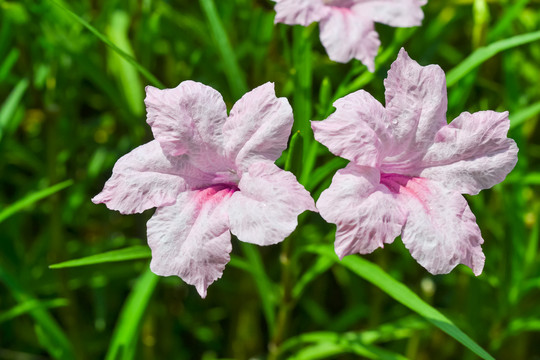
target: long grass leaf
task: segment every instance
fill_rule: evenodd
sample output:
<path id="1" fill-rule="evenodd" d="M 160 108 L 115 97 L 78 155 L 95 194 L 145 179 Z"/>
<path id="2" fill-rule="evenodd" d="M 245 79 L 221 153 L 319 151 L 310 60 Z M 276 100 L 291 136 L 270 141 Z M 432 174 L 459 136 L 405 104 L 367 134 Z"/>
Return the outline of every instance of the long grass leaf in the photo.
<path id="1" fill-rule="evenodd" d="M 428 304 L 403 284 L 393 278 L 378 266 L 358 256 L 349 256 L 339 261 L 332 248 L 318 245 L 309 248 L 309 251 L 333 258 L 339 264 L 347 268 L 352 272 L 378 287 L 399 302 L 424 317 L 433 324 L 452 337 L 483 359 L 490 360 L 495 359 L 473 340 L 461 330 L 449 319 L 437 310 Z"/>
<path id="2" fill-rule="evenodd" d="M 45 309 L 50 308 L 64 307 L 68 305 L 67 299 L 60 298 L 57 299 L 41 301 L 34 299 L 29 300 L 25 302 L 18 304 L 12 308 L 0 314 L 0 323 L 8 321 L 18 317 L 29 313 L 36 309 L 41 308 Z"/>
<path id="3" fill-rule="evenodd" d="M 270 335 L 274 333 L 275 321 L 275 309 L 277 304 L 277 300 L 275 288 L 275 284 L 270 279 L 266 273 L 264 267 L 260 254 L 255 249 L 253 245 L 248 243 L 240 242 L 241 247 L 246 259 L 250 266 L 250 271 L 260 296 L 264 315 L 270 331 Z"/>
<path id="4" fill-rule="evenodd" d="M 40 329 L 42 337 L 46 337 L 47 341 L 42 343 L 52 357 L 56 359 L 65 360 L 71 360 L 76 358 L 72 347 L 67 337 L 55 320 L 44 307 L 39 307 L 29 310 L 29 313 L 34 320 L 36 325 Z M 1 265 L 0 267 L 0 281 L 4 283 L 12 295 L 19 304 L 23 304 L 29 302 L 38 302 L 38 300 L 11 274 L 6 271 Z"/>
<path id="5" fill-rule="evenodd" d="M 135 284 L 124 305 L 119 316 L 105 360 L 121 360 L 134 359 L 136 350 L 136 342 L 145 312 L 158 281 L 159 277 L 151 272 L 149 267 L 139 278 Z"/>
<path id="6" fill-rule="evenodd" d="M 1 106 L 0 111 L 0 141 L 6 129 L 10 128 L 10 124 L 14 116 L 18 106 L 27 88 L 28 88 L 29 82 L 27 79 L 21 79 Z"/>
<path id="7" fill-rule="evenodd" d="M 27 196 L 4 209 L 0 213 L 0 223 L 9 217 L 27 207 L 42 199 L 52 195 L 61 190 L 65 189 L 73 184 L 73 180 L 67 180 L 42 190 L 33 193 Z"/>
<path id="8" fill-rule="evenodd" d="M 132 246 L 124 249 L 114 250 L 78 259 L 71 260 L 48 266 L 51 269 L 56 269 L 92 265 L 105 263 L 116 262 L 139 259 L 146 259 L 151 257 L 151 250 L 146 246 Z"/>
<path id="9" fill-rule="evenodd" d="M 538 102 L 525 108 L 514 114 L 510 114 L 510 129 L 515 128 L 523 124 L 528 120 L 539 114 L 540 114 L 540 102 Z"/>
<path id="10" fill-rule="evenodd" d="M 133 66 L 148 80 L 155 86 L 162 88 L 165 88 L 165 85 L 158 80 L 154 75 L 143 66 L 137 62 L 134 58 L 114 44 L 105 36 L 101 32 L 91 25 L 85 20 L 57 1 L 55 0 L 48 0 L 51 2 L 71 16 L 71 17 L 82 25 L 95 35 L 96 37 L 108 46 L 127 61 Z"/>
<path id="11" fill-rule="evenodd" d="M 506 39 L 498 41 L 487 46 L 479 48 L 453 69 L 447 73 L 447 87 L 454 86 L 457 82 L 471 71 L 498 53 L 518 46 L 540 40 L 540 31 L 519 35 Z"/>
<path id="12" fill-rule="evenodd" d="M 234 96 L 237 99 L 246 93 L 248 88 L 246 82 L 245 77 L 238 64 L 235 52 L 233 50 L 224 27 L 221 21 L 214 2 L 213 0 L 200 0 L 200 4 L 206 17 L 215 40 L 223 62 L 223 68 Z"/>

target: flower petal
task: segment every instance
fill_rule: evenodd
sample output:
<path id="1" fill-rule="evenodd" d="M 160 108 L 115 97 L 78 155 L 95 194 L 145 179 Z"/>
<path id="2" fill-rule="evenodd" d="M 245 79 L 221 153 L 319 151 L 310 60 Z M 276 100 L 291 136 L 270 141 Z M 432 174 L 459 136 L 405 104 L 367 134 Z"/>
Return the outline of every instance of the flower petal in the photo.
<path id="1" fill-rule="evenodd" d="M 275 161 L 287 147 L 287 143 L 293 123 L 293 111 L 286 98 L 276 98 L 273 83 L 266 83 L 245 94 L 232 108 L 230 115 L 223 128 L 225 143 L 225 152 L 228 158 L 232 160 L 243 170 L 247 170 L 252 163 L 263 160 Z"/>
<path id="2" fill-rule="evenodd" d="M 107 181 L 102 191 L 91 200 L 95 203 L 104 203 L 110 209 L 117 210 L 124 214 L 138 213 L 153 207 L 159 207 L 173 204 L 178 194 L 188 188 L 199 186 L 212 179 L 208 175 L 194 168 L 186 161 L 185 157 L 168 157 L 164 155 L 162 149 L 157 141 L 152 141 L 138 147 L 122 157 L 115 164 L 111 178 Z"/>
<path id="3" fill-rule="evenodd" d="M 461 263 L 471 268 L 476 276 L 481 273 L 484 265 L 485 257 L 481 248 L 483 241 L 476 219 L 462 195 L 437 182 L 422 178 L 403 178 L 395 182 L 400 183 L 399 194 L 399 201 L 403 209 L 408 211 L 407 221 L 402 231 L 402 240 L 417 262 L 433 274 L 443 274 L 448 273 L 456 266 Z"/>
<path id="4" fill-rule="evenodd" d="M 240 191 L 235 192 L 230 201 L 229 208 L 229 216 L 231 231 L 242 241 L 262 245 L 271 245 L 282 241 L 297 227 L 297 216 L 306 210 L 317 211 L 310 195 L 297 181 L 293 174 L 282 170 L 270 162 L 260 162 L 250 165 L 249 172 L 244 173 L 239 185 Z"/>
<path id="5" fill-rule="evenodd" d="M 334 104 L 336 111 L 325 120 L 311 122 L 316 140 L 327 146 L 332 153 L 362 166 L 377 166 L 379 161 L 384 142 L 388 141 L 388 134 L 381 119 L 385 118 L 385 108 L 367 92 L 359 90 L 338 100 Z"/>
<path id="6" fill-rule="evenodd" d="M 384 243 L 391 243 L 400 234 L 405 220 L 405 216 L 400 209 L 397 203 L 396 196 L 386 187 L 380 184 L 380 178 L 378 169 L 367 167 L 360 167 L 350 163 L 347 167 L 338 171 L 335 175 L 329 188 L 324 191 L 317 202 L 317 207 L 325 220 L 337 225 L 335 245 L 336 254 L 341 258 L 347 255 L 356 253 L 367 254 L 380 247 L 384 247 Z"/>
<path id="7" fill-rule="evenodd" d="M 400 146 L 395 147 L 395 155 L 387 159 L 386 163 L 413 163 L 420 159 L 431 144 L 437 131 L 446 124 L 447 96 L 445 75 L 442 69 L 436 65 L 431 65 L 423 67 L 409 57 L 405 50 L 401 49 L 397 59 L 392 65 L 384 82 L 386 90 L 385 94 L 386 100 L 387 122 L 396 142 Z"/>
<path id="8" fill-rule="evenodd" d="M 201 153 L 218 152 L 222 145 L 222 127 L 227 117 L 226 106 L 221 95 L 211 87 L 192 81 L 184 81 L 175 88 L 161 90 L 147 85 L 145 102 L 147 109 L 147 122 L 151 127 L 155 138 L 161 145 L 166 153 L 174 156 L 188 154 L 196 159 Z"/>
<path id="9" fill-rule="evenodd" d="M 421 7 L 427 3 L 427 0 L 370 0 L 363 2 L 361 2 L 354 6 L 355 9 L 368 15 L 373 21 L 396 27 L 409 27 L 421 25 L 424 16 Z"/>
<path id="10" fill-rule="evenodd" d="M 352 9 L 337 7 L 333 7 L 327 16 L 320 20 L 320 38 L 331 60 L 338 62 L 346 63 L 353 58 L 359 59 L 372 73 L 375 68 L 374 60 L 380 45 L 380 41 L 374 27 L 374 23 L 371 19 L 360 13 L 355 13 Z"/>
<path id="11" fill-rule="evenodd" d="M 325 6 L 323 0 L 276 0 L 275 10 L 276 12 L 275 23 L 284 23 L 290 25 L 297 25 L 307 26 L 313 22 L 320 21 L 327 11 Z"/>
<path id="12" fill-rule="evenodd" d="M 148 243 L 152 250 L 151 270 L 158 275 L 165 276 L 176 275 L 183 279 L 186 283 L 194 285 L 202 298 L 206 296 L 207 287 L 216 280 L 222 276 L 225 266 L 230 260 L 230 253 L 232 249 L 227 214 L 227 204 L 232 193 L 230 189 L 224 187 L 214 186 L 203 190 L 184 192 L 179 195 L 174 205 L 157 209 L 155 214 L 148 222 Z"/>
<path id="13" fill-rule="evenodd" d="M 439 130 L 435 137 L 435 142 L 429 149 L 422 162 L 425 168 L 420 175 L 440 182 L 446 186 L 461 193 L 476 194 L 483 189 L 489 188 L 503 181 L 506 176 L 514 167 L 517 161 L 517 155 L 518 149 L 513 139 L 506 138 L 509 126 L 508 112 L 500 113 L 489 111 L 482 111 L 471 114 L 467 112 L 463 113 L 448 125 Z"/>

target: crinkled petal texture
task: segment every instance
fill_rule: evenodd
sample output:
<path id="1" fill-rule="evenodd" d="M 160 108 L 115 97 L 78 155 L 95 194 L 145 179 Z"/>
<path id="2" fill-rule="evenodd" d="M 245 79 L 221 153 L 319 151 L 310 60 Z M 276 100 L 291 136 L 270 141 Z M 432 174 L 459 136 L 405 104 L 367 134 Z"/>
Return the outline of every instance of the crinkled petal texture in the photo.
<path id="1" fill-rule="evenodd" d="M 114 166 L 112 176 L 106 183 L 103 190 L 91 200 L 95 203 L 104 203 L 109 209 L 117 210 L 123 214 L 139 213 L 150 208 L 170 205 L 174 203 L 178 194 L 188 188 L 202 186 L 212 179 L 208 175 L 191 166 L 185 157 L 167 157 L 157 141 L 152 141 L 138 147 L 118 160 Z"/>
<path id="2" fill-rule="evenodd" d="M 235 192 L 229 202 L 229 219 L 232 233 L 236 235 L 240 241 L 261 245 L 268 245 L 280 242 L 292 232 L 297 227 L 297 216 L 306 210 L 317 211 L 310 195 L 297 181 L 292 173 L 282 170 L 270 162 L 261 162 L 250 165 L 249 172 L 244 174 L 238 186 L 240 191 Z"/>
<path id="3" fill-rule="evenodd" d="M 227 209 L 232 193 L 229 188 L 215 186 L 200 190 L 184 192 L 179 195 L 175 205 L 159 208 L 147 224 L 148 238 L 148 243 L 152 251 L 151 271 L 162 276 L 177 275 L 187 283 L 195 286 L 201 297 L 205 297 L 208 286 L 222 276 L 225 266 L 230 260 L 231 245 Z"/>
<path id="4" fill-rule="evenodd" d="M 328 54 L 331 60 L 344 63 L 349 61 L 353 58 L 358 59 L 368 67 L 369 71 L 373 72 L 375 68 L 374 60 L 380 45 L 380 41 L 372 20 L 361 13 L 349 8 L 332 7 L 327 16 L 320 21 L 320 39 Z"/>
<path id="5" fill-rule="evenodd" d="M 362 13 L 368 14 L 368 17 L 374 21 L 380 23 L 395 27 L 409 27 L 421 25 L 424 16 L 421 7 L 427 3 L 427 0 L 371 0 L 366 1 L 361 1 L 353 7 L 357 10 Z"/>
<path id="6" fill-rule="evenodd" d="M 485 258 L 481 248 L 483 240 L 475 218 L 463 196 L 439 183 L 423 178 L 409 178 L 400 175 L 396 175 L 385 180 L 399 188 L 398 200 L 403 210 L 407 212 L 407 219 L 402 234 L 402 240 L 415 260 L 433 274 L 447 274 L 460 263 L 470 267 L 477 276 L 481 274 L 484 264 Z"/>
<path id="7" fill-rule="evenodd" d="M 397 202 L 396 195 L 385 186 L 380 184 L 380 173 L 376 168 L 362 167 L 350 163 L 346 168 L 338 171 L 334 177 L 331 186 L 323 192 L 317 202 L 317 207 L 322 217 L 329 222 L 337 225 L 335 244 L 335 251 L 340 258 L 355 253 L 368 254 L 387 243 L 391 243 L 400 234 L 406 218 L 402 212 Z"/>
<path id="8" fill-rule="evenodd" d="M 329 189 L 323 192 L 317 204 L 323 218 L 337 225 L 335 249 L 340 257 L 353 253 L 368 253 L 389 242 L 401 232 L 403 242 L 417 261 L 433 274 L 449 273 L 459 263 L 469 266 L 477 276 L 481 273 L 484 261 L 481 245 L 483 241 L 475 219 L 462 193 L 475 194 L 502 181 L 517 163 L 517 150 L 515 142 L 507 137 L 509 126 L 508 113 L 485 111 L 472 114 L 465 112 L 449 124 L 446 123 L 447 99 L 444 74 L 438 66 L 420 66 L 402 49 L 397 59 L 392 65 L 386 80 L 386 108 L 366 93 L 359 91 L 335 102 L 336 110 L 326 121 L 312 123 L 315 138 L 328 147 L 330 151 L 351 161 L 347 167 L 336 174 Z"/>
<path id="9" fill-rule="evenodd" d="M 287 147 L 287 142 L 293 123 L 293 114 L 292 109 L 286 98 L 277 98 L 275 92 L 273 83 L 267 83 L 247 93 L 234 105 L 228 118 L 223 128 L 224 140 L 224 150 L 226 157 L 232 160 L 241 171 L 247 171 L 251 164 L 264 160 L 275 161 Z"/>
<path id="10" fill-rule="evenodd" d="M 414 167 L 433 142 L 435 135 L 440 128 L 446 125 L 447 95 L 445 75 L 442 69 L 438 65 L 421 66 L 415 61 L 410 58 L 405 50 L 401 49 L 397 59 L 393 63 L 384 82 L 386 90 L 385 94 L 386 102 L 386 123 L 393 139 L 392 146 L 388 146 L 385 162 L 385 167 L 391 167 L 394 172 L 398 166 L 402 168 Z"/>
<path id="11" fill-rule="evenodd" d="M 208 86 L 194 81 L 184 81 L 175 88 L 162 90 L 149 86 L 146 89 L 147 122 L 151 127 L 155 138 L 161 145 L 166 153 L 175 156 L 185 154 L 189 156 L 191 162 L 199 168 L 208 171 L 218 171 L 226 169 L 229 165 L 223 155 L 223 127 L 227 118 L 226 106 L 220 93 Z"/>
<path id="12" fill-rule="evenodd" d="M 316 140 L 324 144 L 334 154 L 349 160 L 356 164 L 364 166 L 377 166 L 384 151 L 384 146 L 388 141 L 388 132 L 384 126 L 385 110 L 383 106 L 367 92 L 360 90 L 337 100 L 334 104 L 336 111 L 324 121 L 312 121 L 312 126 Z"/>
<path id="13" fill-rule="evenodd" d="M 501 113 L 490 111 L 483 111 L 472 114 L 464 112 L 449 124 L 438 131 L 435 140 L 422 160 L 423 169 L 420 175 L 440 182 L 447 187 L 461 193 L 476 194 L 481 190 L 489 188 L 503 181 L 506 176 L 516 165 L 518 148 L 514 140 L 506 137 L 510 124 L 507 112 Z"/>
<path id="14" fill-rule="evenodd" d="M 324 17 L 328 10 L 324 5 L 323 0 L 276 0 L 275 10 L 276 12 L 275 23 L 284 23 L 290 25 L 298 24 L 303 26 L 307 26 L 312 23 L 319 21 Z"/>

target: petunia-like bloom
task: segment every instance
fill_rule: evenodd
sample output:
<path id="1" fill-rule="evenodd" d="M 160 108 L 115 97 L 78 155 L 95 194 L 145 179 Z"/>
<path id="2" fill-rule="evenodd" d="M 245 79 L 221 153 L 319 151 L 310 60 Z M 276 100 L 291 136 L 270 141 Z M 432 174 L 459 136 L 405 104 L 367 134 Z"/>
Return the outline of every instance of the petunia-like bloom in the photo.
<path id="1" fill-rule="evenodd" d="M 287 99 L 276 97 L 273 83 L 265 84 L 244 95 L 233 107 L 229 116 L 221 95 L 212 88 L 193 81 L 184 81 L 177 88 L 161 90 L 148 86 L 146 92 L 147 122 L 151 127 L 155 140 L 140 146 L 118 160 L 114 167 L 112 176 L 106 183 L 102 192 L 91 200 L 95 203 L 105 203 L 107 207 L 125 214 L 137 213 L 153 207 L 158 208 L 147 224 L 149 245 L 152 251 L 151 271 L 162 276 L 175 275 L 195 286 L 201 297 L 205 297 L 208 286 L 220 277 L 230 259 L 231 245 L 231 232 L 242 241 L 260 245 L 268 245 L 280 242 L 296 228 L 298 215 L 306 210 L 317 211 L 310 195 L 297 181 L 294 175 L 277 167 L 274 162 L 286 147 L 293 122 L 293 114 Z"/>
<path id="2" fill-rule="evenodd" d="M 374 60 L 380 45 L 380 41 L 374 25 L 375 22 L 381 23 L 395 27 L 409 27 L 421 25 L 423 18 L 422 6 L 426 4 L 428 0 L 274 0 L 276 13 L 275 22 L 291 25 L 297 25 L 307 26 L 314 22 L 320 22 L 320 39 L 331 60 L 338 62 L 347 62 L 353 58 L 357 59 L 367 66 L 372 73 L 375 67 Z"/>
<path id="3" fill-rule="evenodd" d="M 502 181 L 516 164 L 518 151 L 515 141 L 506 137 L 510 125 L 507 112 L 481 111 L 472 114 L 465 112 L 448 124 L 446 120 L 447 98 L 445 74 L 438 65 L 420 66 L 402 49 L 384 81 L 386 104 L 385 108 L 368 93 L 360 90 L 334 102 L 336 110 L 326 121 L 311 122 L 316 139 L 328 147 L 332 153 L 350 160 L 349 164 L 335 174 L 331 186 L 320 195 L 317 205 L 322 218 L 337 225 L 335 251 L 340 258 L 353 253 L 367 254 L 393 241 L 399 234 L 414 259 L 433 274 L 447 273 L 460 263 L 468 265 L 477 276 L 482 272 L 485 258 L 481 248 L 483 240 L 475 218 L 462 194 L 475 194 Z"/>

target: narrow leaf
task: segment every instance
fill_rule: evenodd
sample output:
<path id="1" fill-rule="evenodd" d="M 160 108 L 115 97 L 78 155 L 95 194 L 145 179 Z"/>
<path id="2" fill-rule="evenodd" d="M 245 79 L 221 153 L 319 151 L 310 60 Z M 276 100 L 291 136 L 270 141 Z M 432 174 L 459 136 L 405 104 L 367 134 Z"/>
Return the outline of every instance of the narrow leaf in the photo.
<path id="1" fill-rule="evenodd" d="M 137 346 L 137 339 L 145 312 L 158 281 L 159 277 L 152 273 L 149 268 L 139 277 L 124 305 L 119 316 L 105 360 L 116 360 L 121 359 L 125 360 L 134 358 Z"/>
<path id="2" fill-rule="evenodd" d="M 450 320 L 436 309 L 428 304 L 403 284 L 393 278 L 378 266 L 358 256 L 349 256 L 339 261 L 332 248 L 328 246 L 311 246 L 308 251 L 330 257 L 338 264 L 342 265 L 357 275 L 378 287 L 399 302 L 424 317 L 433 324 L 468 348 L 470 350 L 482 358 L 488 360 L 493 360 L 495 359 L 462 331 Z"/>
<path id="3" fill-rule="evenodd" d="M 468 57 L 453 69 L 447 73 L 447 87 L 454 86 L 457 82 L 471 71 L 495 55 L 502 51 L 539 40 L 540 40 L 540 31 L 519 35 L 493 43 L 485 47 L 481 47 L 475 51 Z"/>
<path id="4" fill-rule="evenodd" d="M 0 111 L 0 141 L 6 129 L 10 128 L 10 124 L 13 119 L 18 106 L 27 88 L 28 88 L 29 82 L 27 79 L 21 79 L 17 84 L 10 94 L 1 106 Z"/>
<path id="5" fill-rule="evenodd" d="M 29 313 L 36 309 L 40 308 L 44 309 L 51 308 L 63 307 L 68 305 L 67 299 L 60 298 L 58 299 L 40 301 L 36 299 L 31 299 L 25 302 L 19 304 L 7 311 L 0 313 L 0 323 L 8 321 L 18 317 Z"/>
<path id="6" fill-rule="evenodd" d="M 78 259 L 71 260 L 48 266 L 50 269 L 54 269 L 83 266 L 106 263 L 112 262 L 116 262 L 139 259 L 146 259 L 151 257 L 151 250 L 146 246 L 134 246 L 126 248 L 110 251 Z"/>
<path id="7" fill-rule="evenodd" d="M 166 86 L 162 83 L 144 67 L 137 62 L 134 58 L 127 53 L 122 50 L 113 43 L 105 36 L 101 32 L 91 25 L 85 20 L 67 8 L 56 0 L 48 0 L 71 16 L 75 20 L 85 27 L 91 32 L 100 40 L 112 49 L 121 56 L 133 66 L 146 78 L 155 86 L 162 88 Z"/>
<path id="8" fill-rule="evenodd" d="M 33 193 L 27 196 L 4 209 L 0 213 L 0 223 L 10 216 L 27 207 L 42 199 L 52 195 L 59 191 L 68 187 L 73 184 L 73 180 L 67 180 L 42 190 Z"/>
<path id="9" fill-rule="evenodd" d="M 47 339 L 42 344 L 53 358 L 63 360 L 70 360 L 76 358 L 72 347 L 66 335 L 56 321 L 44 307 L 38 307 L 28 310 L 36 325 L 36 330 L 41 332 L 43 339 Z M 20 305 L 28 302 L 38 302 L 28 289 L 25 288 L 13 275 L 9 273 L 0 265 L 0 282 L 3 282 L 10 292 L 13 297 Z"/>
<path id="10" fill-rule="evenodd" d="M 224 27 L 223 26 L 213 0 L 200 0 L 200 4 L 206 16 L 209 25 L 219 50 L 223 63 L 223 68 L 234 96 L 238 99 L 246 93 L 248 88 L 245 79 L 244 75 L 239 66 L 237 61 L 235 52 L 233 50 Z"/>

